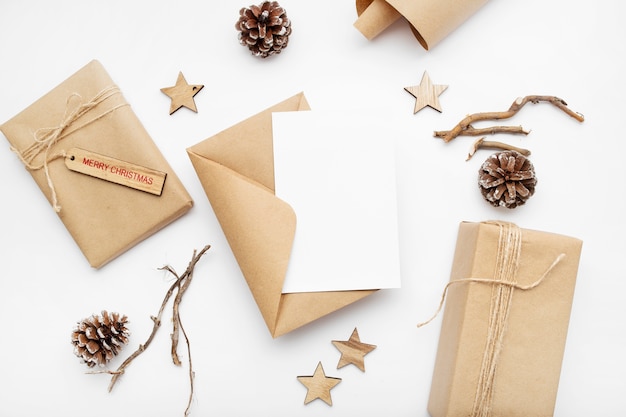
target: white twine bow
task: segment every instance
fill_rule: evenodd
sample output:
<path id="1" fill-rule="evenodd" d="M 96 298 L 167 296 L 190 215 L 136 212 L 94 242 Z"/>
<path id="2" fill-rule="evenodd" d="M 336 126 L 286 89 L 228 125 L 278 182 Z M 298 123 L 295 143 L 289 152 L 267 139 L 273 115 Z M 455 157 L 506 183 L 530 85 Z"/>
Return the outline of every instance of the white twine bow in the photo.
<path id="1" fill-rule="evenodd" d="M 82 96 L 77 93 L 73 93 L 66 99 L 66 108 L 62 119 L 58 126 L 51 127 L 39 128 L 33 134 L 33 143 L 21 152 L 11 146 L 11 150 L 16 153 L 26 168 L 32 171 L 43 169 L 46 177 L 47 183 L 51 193 L 52 201 L 52 205 L 57 214 L 61 211 L 54 184 L 50 175 L 48 164 L 59 158 L 65 157 L 65 150 L 50 155 L 51 148 L 62 139 L 74 132 L 100 119 L 118 108 L 128 105 L 128 103 L 121 103 L 109 109 L 97 116 L 76 127 L 68 133 L 66 129 L 71 126 L 84 115 L 103 102 L 112 96 L 121 92 L 118 87 L 113 85 L 102 90 L 98 93 L 88 102 L 83 102 Z M 43 155 L 43 161 L 38 164 L 33 161 L 40 155 Z"/>

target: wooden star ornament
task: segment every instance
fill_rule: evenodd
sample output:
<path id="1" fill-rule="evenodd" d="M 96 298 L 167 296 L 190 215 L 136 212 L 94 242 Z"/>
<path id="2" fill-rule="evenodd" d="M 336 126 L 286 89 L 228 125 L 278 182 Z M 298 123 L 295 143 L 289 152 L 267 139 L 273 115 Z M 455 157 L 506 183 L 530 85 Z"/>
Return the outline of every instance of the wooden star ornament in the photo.
<path id="1" fill-rule="evenodd" d="M 349 340 L 345 341 L 339 341 L 333 340 L 332 344 L 341 352 L 341 356 L 337 366 L 337 369 L 341 368 L 349 364 L 352 364 L 358 367 L 361 371 L 365 372 L 364 360 L 364 356 L 375 349 L 377 345 L 362 343 L 360 340 L 357 328 L 355 328 Z"/>
<path id="2" fill-rule="evenodd" d="M 416 86 L 405 87 L 404 90 L 414 96 L 416 100 L 414 110 L 414 114 L 415 114 L 426 106 L 428 106 L 441 113 L 442 112 L 441 105 L 439 101 L 439 97 L 448 87 L 448 85 L 444 85 L 432 84 L 431 80 L 427 72 L 425 71 L 422 77 L 420 84 Z"/>
<path id="3" fill-rule="evenodd" d="M 201 91 L 204 85 L 192 85 L 188 84 L 182 72 L 179 73 L 175 86 L 161 88 L 161 91 L 171 98 L 171 103 L 169 112 L 170 116 L 172 114 L 182 107 L 186 107 L 191 110 L 197 113 L 197 109 L 195 104 L 194 97 L 197 93 Z"/>
<path id="4" fill-rule="evenodd" d="M 297 379 L 307 388 L 307 392 L 304 403 L 305 405 L 317 399 L 321 399 L 329 405 L 332 406 L 332 400 L 330 390 L 341 382 L 341 378 L 331 377 L 326 376 L 321 362 L 319 362 L 315 370 L 314 375 L 310 376 L 298 376 Z"/>

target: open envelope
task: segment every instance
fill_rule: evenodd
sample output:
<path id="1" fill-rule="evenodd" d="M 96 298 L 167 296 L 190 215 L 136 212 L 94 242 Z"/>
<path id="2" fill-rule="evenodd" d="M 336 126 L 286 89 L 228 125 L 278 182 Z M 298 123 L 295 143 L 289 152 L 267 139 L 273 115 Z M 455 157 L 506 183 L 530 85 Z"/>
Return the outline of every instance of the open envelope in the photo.
<path id="1" fill-rule="evenodd" d="M 274 192 L 274 180 L 272 118 L 272 112 L 311 110 L 303 93 L 299 93 L 187 149 L 188 154 L 243 274 L 272 336 L 278 337 L 365 297 L 378 290 L 333 291 L 283 294 L 282 290 L 287 270 L 296 229 L 296 214 L 289 204 L 277 197 Z"/>

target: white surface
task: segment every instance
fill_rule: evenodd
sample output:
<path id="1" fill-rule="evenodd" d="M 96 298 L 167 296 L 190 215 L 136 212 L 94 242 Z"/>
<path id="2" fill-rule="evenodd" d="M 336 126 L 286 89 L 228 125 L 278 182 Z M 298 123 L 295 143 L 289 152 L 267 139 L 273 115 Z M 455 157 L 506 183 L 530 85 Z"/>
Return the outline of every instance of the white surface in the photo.
<path id="1" fill-rule="evenodd" d="M 187 368 L 178 369 L 169 361 L 169 315 L 150 348 L 131 365 L 112 393 L 107 393 L 108 376 L 88 374 L 72 353 L 69 335 L 75 321 L 104 308 L 129 315 L 133 332 L 127 353 L 145 341 L 171 278 L 156 268 L 168 263 L 182 272 L 195 249 L 212 243 L 213 247 L 197 266 L 195 278 L 180 308 L 191 341 L 196 387 L 192 416 L 372 416 L 387 415 L 425 417 L 441 319 L 420 330 L 414 325 L 433 314 L 449 275 L 458 222 L 497 219 L 515 221 L 519 226 L 576 236 L 584 243 L 555 413 L 557 417 L 618 416 L 626 413 L 625 317 L 626 309 L 624 163 L 625 29 L 625 5 L 617 0 L 581 1 L 492 1 L 433 50 L 424 51 L 401 21 L 373 41 L 367 41 L 351 26 L 356 17 L 353 1 L 282 1 L 294 24 L 288 48 L 273 60 L 257 60 L 237 43 L 234 27 L 239 8 L 248 2 L 168 1 L 5 1 L 0 2 L 0 120 L 7 120 L 93 58 L 101 60 L 197 202 L 191 213 L 131 250 L 101 270 L 91 269 L 25 169 L 5 145 L 0 152 L 0 180 L 2 185 L 0 318 L 2 322 L 0 416 L 36 416 L 182 415 L 188 394 Z M 315 110 L 383 109 L 398 116 L 396 122 L 406 135 L 399 142 L 399 212 L 403 281 L 401 290 L 385 290 L 295 332 L 272 341 L 184 149 L 302 90 Z M 517 97 L 532 94 L 557 94 L 587 118 L 582 124 L 546 104 L 528 105 L 509 123 L 533 130 L 527 137 L 499 136 L 495 139 L 530 148 L 540 182 L 529 204 L 511 212 L 486 205 L 476 188 L 476 171 L 490 151 L 482 151 L 467 163 L 465 159 L 472 138 L 460 138 L 448 144 L 432 137 L 433 130 L 449 129 L 469 112 L 505 110 Z M 319 360 L 329 376 L 344 378 L 332 392 L 333 407 L 319 401 L 303 406 L 306 391 L 295 376 L 312 374 Z M 362 341 L 379 347 L 367 356 L 365 374 L 352 366 L 335 370 L 339 355 L 330 340 L 347 340 L 356 326 Z M 402 88 L 418 83 L 426 69 L 435 83 L 450 85 L 440 97 L 443 114 L 427 108 L 413 116 L 414 99 Z M 169 99 L 158 90 L 174 83 L 181 70 L 189 83 L 206 85 L 196 97 L 198 114 L 182 109 L 169 117 Z"/>
<path id="2" fill-rule="evenodd" d="M 395 143 L 398 138 L 385 124 L 388 119 L 375 114 L 365 116 L 351 111 L 333 112 L 314 111 L 274 112 L 272 121 L 275 183 L 276 194 L 293 208 L 297 217 L 297 227 L 282 293 L 400 288 L 401 283 L 400 270 Z"/>

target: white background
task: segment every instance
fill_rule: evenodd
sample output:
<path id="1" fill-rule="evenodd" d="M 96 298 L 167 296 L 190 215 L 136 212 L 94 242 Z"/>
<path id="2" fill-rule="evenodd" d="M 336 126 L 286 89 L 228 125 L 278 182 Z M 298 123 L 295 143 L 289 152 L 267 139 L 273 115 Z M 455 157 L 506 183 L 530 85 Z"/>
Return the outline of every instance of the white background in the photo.
<path id="1" fill-rule="evenodd" d="M 575 236 L 584 242 L 555 415 L 564 417 L 624 415 L 626 316 L 624 145 L 625 8 L 618 0 L 581 1 L 493 0 L 431 51 L 424 51 L 401 20 L 371 42 L 351 26 L 357 17 L 353 1 L 281 1 L 294 24 L 289 46 L 282 54 L 266 60 L 254 58 L 238 42 L 234 27 L 239 8 L 250 3 L 230 1 L 63 1 L 1 0 L 0 5 L 0 121 L 6 121 L 92 59 L 100 59 L 197 203 L 189 214 L 99 270 L 91 269 L 32 179 L 6 144 L 0 152 L 1 215 L 0 342 L 0 416 L 36 416 L 182 415 L 189 394 L 184 345 L 179 349 L 185 365 L 179 369 L 169 361 L 169 313 L 152 346 L 131 365 L 110 394 L 107 375 L 89 375 L 73 354 L 69 336 L 75 321 L 106 308 L 129 315 L 133 335 L 123 357 L 145 341 L 171 278 L 156 268 L 168 263 L 182 273 L 194 250 L 211 243 L 212 248 L 197 266 L 195 278 L 181 305 L 182 320 L 190 337 L 196 382 L 192 416 L 374 416 L 385 415 L 424 417 L 441 320 L 419 330 L 414 325 L 432 315 L 449 274 L 459 221 L 503 219 L 524 227 Z M 399 203 L 403 288 L 383 291 L 275 341 L 270 337 L 184 149 L 302 90 L 314 109 L 380 111 L 400 134 Z M 547 104 L 529 105 L 507 123 L 533 130 L 527 137 L 500 136 L 493 138 L 531 149 L 539 181 L 536 193 L 525 206 L 512 210 L 495 209 L 482 200 L 476 184 L 477 169 L 491 151 L 480 151 L 469 163 L 464 160 L 472 138 L 459 138 L 448 144 L 432 137 L 432 131 L 449 129 L 469 112 L 506 110 L 517 97 L 532 94 L 557 95 L 586 117 L 582 124 Z M 304 406 L 305 389 L 295 376 L 311 375 L 320 360 L 328 375 L 344 379 L 332 392 L 332 408 L 319 400 Z M 330 340 L 346 340 L 357 326 L 362 341 L 379 347 L 366 357 L 364 374 L 353 366 L 335 370 L 339 355 Z M 168 116 L 169 99 L 158 89 L 173 85 L 180 70 L 190 83 L 206 85 L 196 97 L 198 114 L 184 109 Z M 402 88 L 418 84 L 425 69 L 434 83 L 450 85 L 440 97 L 443 114 L 427 108 L 413 115 L 414 99 Z"/>

